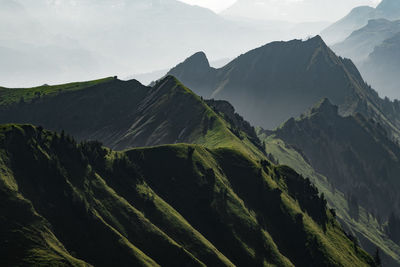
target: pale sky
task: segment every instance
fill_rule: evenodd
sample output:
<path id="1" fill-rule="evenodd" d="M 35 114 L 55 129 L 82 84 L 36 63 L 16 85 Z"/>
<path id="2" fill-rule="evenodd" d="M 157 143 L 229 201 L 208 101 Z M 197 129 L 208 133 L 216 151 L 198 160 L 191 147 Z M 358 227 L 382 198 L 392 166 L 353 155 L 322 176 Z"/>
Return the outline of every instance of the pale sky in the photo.
<path id="1" fill-rule="evenodd" d="M 196 5 L 208 8 L 216 12 L 221 12 L 230 6 L 238 0 L 179 0 L 182 2 L 193 5 Z M 350 10 L 347 9 L 350 7 L 354 7 L 362 5 L 368 5 L 375 6 L 382 0 L 348 0 L 345 8 L 342 2 L 338 4 L 337 8 L 341 8 L 343 5 L 343 14 L 340 14 L 336 19 L 338 19 L 347 14 Z M 280 3 L 275 6 L 277 7 L 271 7 L 272 9 L 277 8 L 282 1 L 290 3 L 297 2 L 301 2 L 305 0 L 252 0 L 258 4 L 263 4 L 268 3 L 268 5 L 274 5 L 274 1 L 278 1 L 276 2 Z M 336 0 L 330 0 L 335 4 Z M 323 18 L 320 19 L 323 20 Z"/>
<path id="2" fill-rule="evenodd" d="M 216 12 L 219 12 L 227 8 L 235 2 L 237 1 L 235 0 L 179 0 L 181 1 L 192 5 L 196 5 L 204 7 L 211 9 Z"/>

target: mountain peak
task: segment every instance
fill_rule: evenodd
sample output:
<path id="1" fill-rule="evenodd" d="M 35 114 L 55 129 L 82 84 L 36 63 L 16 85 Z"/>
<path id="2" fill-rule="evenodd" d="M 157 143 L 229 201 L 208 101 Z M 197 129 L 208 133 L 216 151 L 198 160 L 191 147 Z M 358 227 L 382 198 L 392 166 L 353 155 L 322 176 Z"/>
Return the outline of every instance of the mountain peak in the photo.
<path id="1" fill-rule="evenodd" d="M 338 107 L 335 105 L 331 103 L 331 102 L 328 98 L 324 98 L 312 107 L 310 111 L 310 115 L 315 114 L 321 114 L 334 115 L 338 115 Z"/>
<path id="2" fill-rule="evenodd" d="M 192 65 L 196 66 L 200 68 L 209 68 L 210 66 L 209 62 L 205 53 L 201 51 L 200 51 L 187 58 L 184 62 L 185 65 L 188 66 L 192 66 Z"/>
<path id="3" fill-rule="evenodd" d="M 325 44 L 325 43 L 321 36 L 319 35 L 317 35 L 313 37 L 308 40 L 307 42 L 311 42 L 321 44 Z"/>

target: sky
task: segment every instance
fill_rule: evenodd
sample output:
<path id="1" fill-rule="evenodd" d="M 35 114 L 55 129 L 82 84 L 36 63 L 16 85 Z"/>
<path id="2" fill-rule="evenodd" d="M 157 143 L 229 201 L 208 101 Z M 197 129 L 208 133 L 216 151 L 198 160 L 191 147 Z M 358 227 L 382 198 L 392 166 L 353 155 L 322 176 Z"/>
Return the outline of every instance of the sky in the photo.
<path id="1" fill-rule="evenodd" d="M 332 21 L 346 14 L 356 5 L 373 4 L 375 0 L 179 0 L 188 4 L 206 7 L 231 19 L 224 19 L 204 9 L 194 8 L 182 4 L 177 5 L 175 1 L 90 0 L 0 0 L 0 86 L 21 87 L 69 82 L 79 80 L 86 80 L 113 75 L 129 77 L 136 73 L 147 73 L 171 68 L 195 52 L 204 51 L 211 61 L 235 57 L 252 49 L 276 40 L 303 39 L 320 33 Z M 326 18 L 333 14 L 332 20 Z M 310 21 L 314 23 L 296 23 Z"/>
<path id="2" fill-rule="evenodd" d="M 350 11 L 349 9 L 362 5 L 376 6 L 381 0 L 347 0 L 345 1 L 329 0 L 336 4 L 335 9 L 336 12 L 332 12 L 329 17 L 321 12 L 322 17 L 317 19 L 322 21 L 324 20 L 334 21 L 339 19 L 345 15 Z M 281 10 L 283 5 L 293 5 L 294 3 L 305 2 L 311 2 L 314 0 L 248 0 L 245 2 L 253 2 L 253 4 L 259 6 L 261 10 L 267 8 L 271 13 L 273 9 L 276 13 L 276 17 L 272 16 L 274 20 L 280 17 L 280 15 L 278 12 L 285 12 Z M 188 4 L 201 6 L 212 10 L 218 13 L 226 9 L 236 2 L 238 0 L 179 0 Z M 282 16 L 283 20 L 285 19 L 285 16 Z"/>
<path id="3" fill-rule="evenodd" d="M 181 1 L 192 5 L 196 5 L 208 8 L 216 12 L 218 12 L 222 11 L 230 6 L 237 1 L 235 0 L 179 0 Z"/>

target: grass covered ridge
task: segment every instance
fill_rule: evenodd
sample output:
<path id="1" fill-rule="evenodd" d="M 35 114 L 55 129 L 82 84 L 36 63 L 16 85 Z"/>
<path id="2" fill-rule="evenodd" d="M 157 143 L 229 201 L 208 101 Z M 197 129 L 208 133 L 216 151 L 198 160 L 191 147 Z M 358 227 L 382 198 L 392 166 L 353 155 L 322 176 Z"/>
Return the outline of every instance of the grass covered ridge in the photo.
<path id="1" fill-rule="evenodd" d="M 66 92 L 80 90 L 96 85 L 109 82 L 114 80 L 115 78 L 111 77 L 90 81 L 82 82 L 77 82 L 52 86 L 48 85 L 44 85 L 36 87 L 30 88 L 8 88 L 0 87 L 0 106 L 13 104 L 22 101 L 29 102 L 34 99 L 47 96 L 55 95 Z"/>
<path id="2" fill-rule="evenodd" d="M 28 125 L 6 125 L 0 127 L 0 185 L 1 195 L 7 207 L 14 207 L 19 199 L 31 205 L 31 209 L 9 209 L 15 216 L 0 215 L 0 222 L 10 228 L 0 227 L 0 235 L 12 235 L 0 252 L 0 258 L 8 265 L 17 265 L 24 261 L 34 261 L 36 265 L 72 264 L 77 265 L 91 264 L 95 266 L 161 265 L 210 266 L 308 266 L 311 261 L 318 266 L 368 266 L 373 264 L 371 257 L 350 241 L 327 209 L 315 214 L 315 207 L 299 196 L 299 184 L 312 191 L 303 178 L 286 167 L 278 167 L 265 160 L 258 160 L 245 151 L 231 147 L 208 148 L 201 145 L 172 145 L 135 149 L 122 152 L 115 152 L 104 148 L 97 142 L 76 143 L 70 136 L 56 134 Z M 39 240 L 29 247 L 27 240 L 14 238 L 21 228 L 26 229 L 33 212 L 42 218 L 37 222 L 38 230 L 33 236 Z M 23 257 L 13 257 L 12 251 L 23 251 Z M 41 256 L 29 257 L 31 251 L 39 251 Z M 318 194 L 310 193 L 309 197 L 322 201 Z M 46 236 L 55 246 L 46 246 Z M 315 219 L 321 215 L 325 218 L 322 222 Z"/>

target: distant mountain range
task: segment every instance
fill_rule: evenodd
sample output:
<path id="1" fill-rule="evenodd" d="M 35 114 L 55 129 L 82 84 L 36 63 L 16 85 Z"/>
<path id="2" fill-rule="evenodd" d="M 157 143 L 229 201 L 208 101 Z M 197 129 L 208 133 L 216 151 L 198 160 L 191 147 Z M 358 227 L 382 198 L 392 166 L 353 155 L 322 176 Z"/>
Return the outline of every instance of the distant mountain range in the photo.
<path id="1" fill-rule="evenodd" d="M 400 99 L 400 79 L 399 75 L 400 63 L 400 33 L 397 33 L 374 48 L 374 50 L 360 67 L 363 74 L 367 81 L 371 83 L 374 87 L 378 88 L 382 96 L 387 96 L 393 99 Z"/>
<path id="2" fill-rule="evenodd" d="M 337 57 L 326 45 L 320 36 L 305 41 L 297 40 L 286 42 L 274 42 L 258 48 L 240 56 L 222 68 L 216 69 L 210 67 L 204 53 L 197 53 L 172 69 L 169 74 L 175 76 L 195 92 L 207 98 L 225 99 L 232 103 L 238 111 L 254 125 L 258 125 L 268 129 L 272 129 L 291 117 L 297 117 L 311 106 L 322 98 L 328 97 L 334 104 L 339 105 L 340 114 L 347 115 L 359 112 L 382 123 L 391 135 L 397 138 L 399 134 L 400 118 L 398 114 L 399 103 L 387 101 L 380 98 L 377 93 L 366 84 L 355 66 L 350 60 Z"/>
<path id="3" fill-rule="evenodd" d="M 395 21 L 391 21 L 384 19 L 378 19 L 376 20 L 370 20 L 367 25 L 360 29 L 355 31 L 348 37 L 344 41 L 333 46 L 332 45 L 332 49 L 338 54 L 344 57 L 352 59 L 357 65 L 362 65 L 362 64 L 374 50 L 375 47 L 381 45 L 385 40 L 390 38 L 400 32 L 400 20 Z"/>
<path id="4" fill-rule="evenodd" d="M 253 19 L 264 20 L 297 21 L 304 22 L 318 22 L 325 21 L 327 22 L 335 20 L 339 17 L 344 16 L 343 11 L 349 10 L 357 4 L 368 5 L 374 2 L 370 0 L 342 0 L 330 1 L 308 0 L 302 1 L 282 0 L 278 1 L 270 0 L 237 0 L 232 6 L 222 12 L 222 16 L 237 17 L 241 17 Z"/>
<path id="5" fill-rule="evenodd" d="M 384 19 L 378 19 L 376 20 L 370 20 L 366 26 L 354 32 L 342 42 L 331 47 L 337 53 L 342 56 L 350 58 L 354 61 L 360 70 L 365 80 L 378 90 L 381 97 L 389 97 L 393 99 L 400 99 L 398 71 L 399 66 L 398 61 L 398 51 L 399 41 L 398 36 L 400 32 L 400 20 L 392 21 Z"/>
<path id="6" fill-rule="evenodd" d="M 324 26 L 302 25 L 300 30 L 294 23 L 247 21 L 239 21 L 232 19 L 226 19 L 205 8 L 188 5 L 176 0 L 134 1 L 119 0 L 115 1 L 99 1 L 87 0 L 83 1 L 9 0 L 2 0 L 0 14 L 0 53 L 10 55 L 0 62 L 0 78 L 3 86 L 16 87 L 23 87 L 34 84 L 39 85 L 46 83 L 63 83 L 72 80 L 87 80 L 114 73 L 125 77 L 134 73 L 145 73 L 164 69 L 180 61 L 184 56 L 204 49 L 212 59 L 231 58 L 254 47 L 275 39 L 288 39 L 300 35 L 300 37 L 319 32 Z M 221 39 L 221 32 L 225 33 Z"/>
<path id="7" fill-rule="evenodd" d="M 342 19 L 331 25 L 327 29 L 323 30 L 321 34 L 325 41 L 330 45 L 332 45 L 343 41 L 355 31 L 367 25 L 369 20 L 375 19 L 400 20 L 400 5 L 399 1 L 395 0 L 382 0 L 380 4 L 375 8 L 367 6 L 362 6 L 355 8 L 346 16 Z"/>

